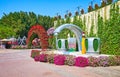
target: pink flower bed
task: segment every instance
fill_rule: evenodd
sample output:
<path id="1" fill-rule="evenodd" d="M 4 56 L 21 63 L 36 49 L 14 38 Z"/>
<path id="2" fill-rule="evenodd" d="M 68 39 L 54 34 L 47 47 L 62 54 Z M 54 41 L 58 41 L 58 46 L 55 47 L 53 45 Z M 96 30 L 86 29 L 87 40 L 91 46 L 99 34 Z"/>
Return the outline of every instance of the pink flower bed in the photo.
<path id="1" fill-rule="evenodd" d="M 47 62 L 47 54 L 41 54 L 34 57 L 35 62 L 36 61 L 45 62 Z"/>
<path id="2" fill-rule="evenodd" d="M 65 57 L 64 55 L 57 55 L 55 56 L 54 57 L 54 64 L 59 65 L 64 65 Z"/>
<path id="3" fill-rule="evenodd" d="M 35 61 L 45 62 L 57 64 L 55 65 L 67 65 L 71 66 L 75 65 L 73 66 L 84 67 L 89 66 L 96 67 L 100 66 L 104 67 L 109 66 L 119 66 L 120 64 L 120 56 L 107 56 L 93 57 L 94 56 L 87 57 L 89 58 L 78 56 L 80 57 L 76 57 L 72 55 L 65 55 L 51 54 L 42 53 L 40 54 L 41 51 L 36 50 L 32 50 L 31 53 L 31 57 L 33 57 Z"/>
<path id="4" fill-rule="evenodd" d="M 36 61 L 39 61 L 39 55 L 38 55 L 34 57 L 35 62 Z"/>
<path id="5" fill-rule="evenodd" d="M 39 57 L 39 61 L 42 62 L 47 62 L 47 54 L 40 54 Z"/>
<path id="6" fill-rule="evenodd" d="M 75 66 L 83 67 L 88 66 L 88 58 L 82 57 L 76 57 L 75 60 Z"/>

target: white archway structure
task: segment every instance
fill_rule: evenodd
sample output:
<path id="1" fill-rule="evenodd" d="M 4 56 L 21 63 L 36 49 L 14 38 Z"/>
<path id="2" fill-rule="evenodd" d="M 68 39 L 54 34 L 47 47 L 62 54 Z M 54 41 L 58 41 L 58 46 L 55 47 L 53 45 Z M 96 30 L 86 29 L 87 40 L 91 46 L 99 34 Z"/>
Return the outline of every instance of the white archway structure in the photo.
<path id="1" fill-rule="evenodd" d="M 78 44 L 78 50 L 81 51 L 81 45 L 82 35 L 82 31 L 78 26 L 71 24 L 64 24 L 55 29 L 54 34 L 56 37 L 56 47 L 58 47 L 57 44 L 58 46 L 57 41 L 57 36 L 62 30 L 66 28 L 72 31 L 73 32 L 75 32 L 73 33 L 77 36 L 76 37 Z"/>

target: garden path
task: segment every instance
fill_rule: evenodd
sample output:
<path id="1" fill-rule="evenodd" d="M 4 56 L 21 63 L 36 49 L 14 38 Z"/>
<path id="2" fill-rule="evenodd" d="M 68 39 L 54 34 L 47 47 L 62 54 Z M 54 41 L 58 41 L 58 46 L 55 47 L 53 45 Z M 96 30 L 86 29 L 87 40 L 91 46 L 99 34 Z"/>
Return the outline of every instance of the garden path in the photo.
<path id="1" fill-rule="evenodd" d="M 65 66 L 67 65 L 60 66 L 52 64 L 39 62 L 36 62 L 30 57 L 31 49 L 23 49 L 19 50 L 7 49 L 0 49 L 0 77 L 120 77 L 120 66 L 104 67 L 83 67 L 69 66 Z"/>

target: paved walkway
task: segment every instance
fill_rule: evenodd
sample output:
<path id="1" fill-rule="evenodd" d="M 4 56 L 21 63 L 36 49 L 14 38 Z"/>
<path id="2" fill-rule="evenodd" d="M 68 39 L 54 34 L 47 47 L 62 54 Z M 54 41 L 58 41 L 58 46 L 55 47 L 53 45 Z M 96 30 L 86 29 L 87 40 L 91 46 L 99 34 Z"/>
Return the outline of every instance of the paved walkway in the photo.
<path id="1" fill-rule="evenodd" d="M 52 64 L 39 62 L 35 62 L 30 56 L 30 51 L 32 50 L 18 50 L 6 49 L 8 50 L 4 49 L 0 49 L 0 77 L 120 77 L 120 66 L 108 67 L 84 67 L 84 68 L 72 66 L 65 66 L 67 65 L 60 66 Z"/>

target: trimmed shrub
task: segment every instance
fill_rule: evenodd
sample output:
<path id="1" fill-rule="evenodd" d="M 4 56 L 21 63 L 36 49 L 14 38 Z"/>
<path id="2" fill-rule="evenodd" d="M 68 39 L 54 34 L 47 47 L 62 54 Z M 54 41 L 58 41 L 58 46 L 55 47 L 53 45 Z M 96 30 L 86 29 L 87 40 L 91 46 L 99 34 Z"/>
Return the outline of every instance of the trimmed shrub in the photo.
<path id="1" fill-rule="evenodd" d="M 75 58 L 74 60 L 75 56 L 71 55 L 64 55 L 66 56 L 64 64 L 66 65 L 73 66 L 75 63 Z"/>
<path id="2" fill-rule="evenodd" d="M 41 51 L 37 50 L 32 50 L 31 53 L 31 57 L 34 58 L 36 58 L 34 57 L 39 55 Z"/>
<path id="3" fill-rule="evenodd" d="M 63 55 L 55 55 L 54 58 L 54 64 L 59 65 L 64 65 L 65 60 L 65 56 Z"/>
<path id="4" fill-rule="evenodd" d="M 85 57 L 76 57 L 75 60 L 75 66 L 83 67 L 88 66 L 88 59 Z"/>

